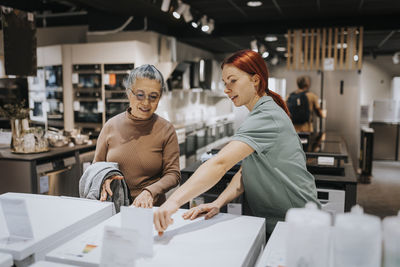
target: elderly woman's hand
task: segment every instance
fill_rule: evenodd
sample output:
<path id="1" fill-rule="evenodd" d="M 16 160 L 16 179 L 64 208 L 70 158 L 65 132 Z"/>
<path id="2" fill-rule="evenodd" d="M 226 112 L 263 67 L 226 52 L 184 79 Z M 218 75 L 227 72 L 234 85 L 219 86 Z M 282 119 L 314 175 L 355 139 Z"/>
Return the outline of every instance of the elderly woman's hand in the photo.
<path id="1" fill-rule="evenodd" d="M 113 195 L 112 191 L 110 187 L 111 182 L 114 180 L 121 180 L 125 178 L 123 176 L 115 175 L 105 180 L 102 186 L 101 194 L 100 197 L 100 201 L 106 201 L 108 195 L 111 196 Z"/>
<path id="2" fill-rule="evenodd" d="M 205 213 L 205 219 L 209 219 L 216 215 L 220 212 L 220 209 L 216 204 L 212 203 L 208 203 L 206 204 L 202 204 L 198 206 L 192 208 L 188 211 L 183 214 L 182 217 L 186 220 L 191 219 L 189 220 L 193 220 L 200 216 L 204 215 Z"/>
<path id="3" fill-rule="evenodd" d="M 150 192 L 146 190 L 143 190 L 135 199 L 132 205 L 136 206 L 134 207 L 148 208 L 152 208 L 153 206 L 153 198 Z"/>

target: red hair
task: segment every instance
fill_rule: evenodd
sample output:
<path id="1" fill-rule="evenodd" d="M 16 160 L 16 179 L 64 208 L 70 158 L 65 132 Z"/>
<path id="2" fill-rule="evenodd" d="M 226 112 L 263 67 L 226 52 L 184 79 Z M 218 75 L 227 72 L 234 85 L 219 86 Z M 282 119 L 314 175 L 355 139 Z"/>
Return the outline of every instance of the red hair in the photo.
<path id="1" fill-rule="evenodd" d="M 270 95 L 273 99 L 288 115 L 290 118 L 290 113 L 287 106 L 285 102 L 280 95 L 268 89 L 268 81 L 269 73 L 268 69 L 264 60 L 260 55 L 260 54 L 251 50 L 241 50 L 226 58 L 222 63 L 221 68 L 222 68 L 227 64 L 231 64 L 237 68 L 251 75 L 257 74 L 260 79 L 260 83 L 257 89 L 257 95 L 262 96 L 265 91 L 269 97 Z"/>

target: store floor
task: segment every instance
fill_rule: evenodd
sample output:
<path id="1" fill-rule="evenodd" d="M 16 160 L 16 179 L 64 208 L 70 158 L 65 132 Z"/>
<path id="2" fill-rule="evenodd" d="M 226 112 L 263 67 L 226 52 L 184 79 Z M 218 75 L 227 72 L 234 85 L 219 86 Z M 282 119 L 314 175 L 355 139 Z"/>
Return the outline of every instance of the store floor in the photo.
<path id="1" fill-rule="evenodd" d="M 357 203 L 363 207 L 365 212 L 371 214 L 376 215 L 382 218 L 395 215 L 400 209 L 400 161 L 374 161 L 371 182 L 370 184 L 363 184 L 359 183 L 357 186 Z"/>

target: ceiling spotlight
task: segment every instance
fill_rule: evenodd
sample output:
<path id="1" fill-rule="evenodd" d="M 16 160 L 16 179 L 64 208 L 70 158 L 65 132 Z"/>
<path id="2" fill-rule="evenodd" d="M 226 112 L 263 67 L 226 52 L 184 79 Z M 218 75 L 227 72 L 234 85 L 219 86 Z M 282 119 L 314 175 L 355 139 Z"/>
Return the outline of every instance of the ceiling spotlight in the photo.
<path id="1" fill-rule="evenodd" d="M 286 51 L 286 47 L 278 47 L 277 46 L 276 51 L 281 52 L 285 52 Z"/>
<path id="2" fill-rule="evenodd" d="M 273 35 L 268 35 L 265 37 L 265 41 L 269 42 L 273 42 L 278 40 L 277 36 Z"/>
<path id="3" fill-rule="evenodd" d="M 201 28 L 201 29 L 203 32 L 207 32 L 209 30 L 209 26 L 207 25 L 203 25 Z"/>
<path id="4" fill-rule="evenodd" d="M 257 40 L 252 40 L 250 43 L 251 50 L 255 51 L 253 52 L 258 52 L 258 49 Z"/>
<path id="5" fill-rule="evenodd" d="M 191 24 L 193 28 L 198 28 L 198 23 L 197 23 L 193 21 L 192 20 Z"/>
<path id="6" fill-rule="evenodd" d="M 354 61 L 358 61 L 359 58 L 358 55 L 354 55 L 353 57 Z"/>
<path id="7" fill-rule="evenodd" d="M 266 52 L 262 53 L 262 57 L 265 58 L 267 58 L 269 56 L 269 52 L 265 51 Z"/>
<path id="8" fill-rule="evenodd" d="M 262 5 L 262 2 L 260 1 L 248 1 L 247 4 L 247 6 L 252 7 L 258 7 Z"/>
<path id="9" fill-rule="evenodd" d="M 173 16 L 177 19 L 180 19 L 181 16 L 186 10 L 189 6 L 188 5 L 181 2 L 178 3 L 178 8 L 173 12 Z"/>
<path id="10" fill-rule="evenodd" d="M 168 12 L 170 5 L 171 0 L 164 0 L 162 1 L 161 10 L 164 12 Z"/>
<path id="11" fill-rule="evenodd" d="M 340 43 L 337 44 L 337 49 L 343 49 L 341 48 L 346 49 L 347 47 L 347 43 L 343 43 L 343 45 Z"/>
<path id="12" fill-rule="evenodd" d="M 393 56 L 392 58 L 393 64 L 399 64 L 400 62 L 399 55 L 400 57 L 400 52 L 396 52 Z"/>

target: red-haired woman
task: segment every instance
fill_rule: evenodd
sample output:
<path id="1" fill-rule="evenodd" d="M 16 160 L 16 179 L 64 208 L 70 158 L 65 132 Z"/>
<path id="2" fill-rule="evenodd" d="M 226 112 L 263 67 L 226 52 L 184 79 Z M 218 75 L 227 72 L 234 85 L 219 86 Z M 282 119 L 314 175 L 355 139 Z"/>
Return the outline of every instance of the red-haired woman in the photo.
<path id="1" fill-rule="evenodd" d="M 201 165 L 186 183 L 173 193 L 170 197 L 154 214 L 155 228 L 162 233 L 172 222 L 171 216 L 183 204 L 214 186 L 232 166 L 242 160 L 242 167 L 234 176 L 228 186 L 214 202 L 201 205 L 190 210 L 184 214 L 184 219 L 193 219 L 206 212 L 206 219 L 210 218 L 219 212 L 220 208 L 234 199 L 244 192 L 250 207 L 255 216 L 266 218 L 267 233 L 270 234 L 278 221 L 284 220 L 286 212 L 289 208 L 302 207 L 309 201 L 318 203 L 314 177 L 306 170 L 306 160 L 301 143 L 292 123 L 285 103 L 280 96 L 268 89 L 268 69 L 262 57 L 256 52 L 249 50 L 242 50 L 225 59 L 222 65 L 222 76 L 226 87 L 224 91 L 236 107 L 245 106 L 251 112 L 227 145 L 215 156 Z"/>

